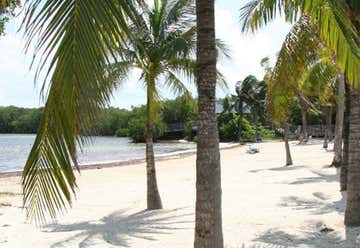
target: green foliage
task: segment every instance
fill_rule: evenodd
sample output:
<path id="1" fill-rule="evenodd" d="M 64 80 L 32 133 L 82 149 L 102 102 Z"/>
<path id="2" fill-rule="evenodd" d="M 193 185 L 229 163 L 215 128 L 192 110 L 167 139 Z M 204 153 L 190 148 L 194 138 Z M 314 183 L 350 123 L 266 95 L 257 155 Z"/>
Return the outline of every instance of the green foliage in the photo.
<path id="1" fill-rule="evenodd" d="M 233 112 L 225 112 L 218 115 L 219 136 L 221 141 L 238 141 L 239 136 L 240 116 Z M 252 125 L 247 118 L 243 117 L 241 121 L 241 139 L 245 141 L 254 141 L 256 137 L 256 128 L 254 124 Z M 271 139 L 275 138 L 275 133 L 271 130 L 265 129 L 262 125 L 258 125 L 258 132 L 259 136 L 265 139 Z"/>
<path id="2" fill-rule="evenodd" d="M 118 137 L 128 137 L 129 135 L 129 130 L 126 128 L 120 128 L 115 132 L 115 136 Z"/>
<path id="3" fill-rule="evenodd" d="M 218 116 L 218 120 L 219 136 L 221 141 L 234 141 L 238 139 L 238 132 L 239 128 L 238 124 L 239 118 L 234 112 L 223 112 Z"/>
<path id="4" fill-rule="evenodd" d="M 174 100 L 167 100 L 162 103 L 162 112 L 161 114 L 164 122 L 169 123 L 177 123 L 181 122 L 183 123 L 196 120 L 197 116 L 197 100 L 193 99 L 191 96 L 187 95 L 183 95 L 183 96 L 178 97 Z"/>
<path id="5" fill-rule="evenodd" d="M 299 16 L 307 15 L 310 19 L 315 28 L 317 33 L 321 39 L 323 43 L 333 51 L 336 63 L 352 85 L 359 86 L 360 82 L 360 77 L 358 72 L 360 69 L 360 53 L 359 40 L 360 38 L 354 25 L 358 21 L 346 10 L 351 8 L 358 12 L 359 5 L 357 0 L 346 1 L 342 0 L 337 1 L 331 0 L 303 0 L 299 1 L 287 0 L 252 0 L 241 8 L 241 18 L 243 22 L 243 31 L 250 30 L 254 31 L 262 27 L 277 17 L 281 12 L 287 21 L 296 22 Z M 300 53 L 305 50 L 301 50 L 297 52 Z M 290 71 L 295 75 L 297 73 Z"/>
<path id="6" fill-rule="evenodd" d="M 146 117 L 140 117 L 142 116 L 131 119 L 129 122 L 129 126 L 128 133 L 132 140 L 137 143 L 140 142 L 145 142 L 146 140 Z M 154 125 L 154 129 L 153 138 L 155 142 L 164 132 L 166 128 L 166 124 L 162 121 L 160 119 L 156 119 Z"/>
<path id="7" fill-rule="evenodd" d="M 12 106 L 7 107 L 0 107 L 0 133 L 36 133 L 40 122 L 41 116 L 43 112 L 43 108 L 34 109 L 26 108 L 20 108 Z"/>

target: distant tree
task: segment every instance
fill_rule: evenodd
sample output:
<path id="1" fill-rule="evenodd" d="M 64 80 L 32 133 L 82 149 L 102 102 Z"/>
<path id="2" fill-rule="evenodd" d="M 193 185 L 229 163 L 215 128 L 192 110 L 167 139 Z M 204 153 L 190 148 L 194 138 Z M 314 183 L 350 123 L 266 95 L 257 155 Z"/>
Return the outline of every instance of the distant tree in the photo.
<path id="1" fill-rule="evenodd" d="M 242 81 L 240 81 L 236 84 L 237 102 L 236 104 L 238 112 L 240 116 L 240 122 L 239 129 L 241 134 L 242 126 L 241 128 L 241 123 L 243 116 L 243 111 L 245 104 L 251 111 L 252 117 L 252 121 L 255 126 L 255 138 L 258 138 L 259 122 L 260 118 L 264 120 L 265 110 L 266 109 L 265 104 L 265 100 L 267 88 L 265 81 L 259 81 L 254 75 L 250 75 Z"/>

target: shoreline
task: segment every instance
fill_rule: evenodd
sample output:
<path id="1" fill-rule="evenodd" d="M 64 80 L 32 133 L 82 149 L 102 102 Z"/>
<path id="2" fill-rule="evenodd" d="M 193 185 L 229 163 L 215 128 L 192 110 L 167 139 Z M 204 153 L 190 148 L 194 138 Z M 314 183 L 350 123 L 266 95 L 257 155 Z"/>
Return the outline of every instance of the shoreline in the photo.
<path id="1" fill-rule="evenodd" d="M 108 168 L 119 167 L 134 165 L 144 163 L 146 162 L 146 158 L 138 158 L 136 159 L 131 159 L 122 161 L 102 162 L 87 164 L 80 164 L 79 166 L 80 170 L 91 170 Z M 191 150 L 180 151 L 163 154 L 155 155 L 155 162 L 172 160 L 185 158 L 196 154 L 196 149 L 189 149 Z M 17 177 L 22 176 L 22 171 L 14 171 L 10 172 L 0 172 L 0 178 Z M 220 143 L 220 150 L 226 150 L 236 148 L 244 145 L 237 143 Z"/>
<path id="2" fill-rule="evenodd" d="M 6 247 L 33 247 L 44 248 L 89 246 L 97 248 L 117 247 L 121 246 L 137 248 L 149 247 L 158 248 L 169 247 L 176 248 L 191 247 L 195 228 L 196 190 L 196 175 L 195 171 L 196 157 L 193 152 L 158 158 L 157 169 L 157 181 L 164 209 L 155 211 L 145 211 L 147 204 L 147 185 L 145 164 L 108 168 L 101 170 L 83 170 L 77 181 L 78 187 L 72 206 L 54 222 L 50 220 L 42 229 L 34 228 L 34 223 L 26 222 L 26 212 L 22 209 L 23 201 L 20 177 L 0 178 L 0 200 L 3 205 L 0 209 L 0 245 Z M 344 248 L 357 247 L 360 229 L 345 229 L 343 222 L 346 198 L 346 194 L 339 192 L 338 174 L 334 168 L 326 167 L 333 160 L 333 153 L 322 148 L 322 142 L 315 141 L 308 145 L 298 145 L 298 142 L 290 142 L 293 157 L 295 165 L 289 167 L 285 167 L 285 150 L 282 142 L 272 142 L 257 144 L 261 152 L 256 154 L 247 154 L 248 145 L 231 144 L 221 148 L 221 163 L 222 215 L 224 238 L 224 246 L 229 247 L 309 247 L 326 248 L 333 247 Z M 324 234 L 326 226 L 330 231 Z"/>

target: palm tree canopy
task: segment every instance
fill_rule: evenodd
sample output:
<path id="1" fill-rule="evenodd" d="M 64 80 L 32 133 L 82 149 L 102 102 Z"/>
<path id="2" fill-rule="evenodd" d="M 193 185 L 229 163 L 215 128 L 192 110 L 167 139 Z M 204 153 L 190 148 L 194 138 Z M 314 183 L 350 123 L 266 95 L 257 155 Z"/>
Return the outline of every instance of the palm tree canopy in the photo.
<path id="1" fill-rule="evenodd" d="M 254 111 L 256 111 L 255 108 L 260 109 L 258 108 L 264 107 L 265 102 L 264 101 L 267 89 L 267 84 L 263 81 L 259 81 L 255 76 L 251 75 L 248 75 L 243 81 L 239 81 L 236 85 L 235 88 L 237 95 L 238 101 L 240 101 L 244 104 L 245 104 L 249 107 Z M 239 106 L 239 103 L 235 105 Z"/>
<path id="2" fill-rule="evenodd" d="M 308 98 L 313 98 L 320 99 L 321 104 L 326 104 L 333 95 L 333 85 L 338 73 L 338 69 L 332 59 L 332 53 L 322 43 L 320 38 L 315 31 L 315 27 L 310 20 L 308 16 L 303 15 L 295 24 L 287 36 L 279 53 L 275 67 L 267 74 L 265 79 L 268 85 L 267 99 L 267 103 L 269 111 L 272 115 L 273 120 L 276 124 L 280 124 L 285 121 L 291 106 L 295 98 L 297 98 L 317 114 L 321 113 L 311 102 Z"/>
<path id="3" fill-rule="evenodd" d="M 196 32 L 194 16 L 194 7 L 190 1 L 161 1 L 155 0 L 152 6 L 145 5 L 143 15 L 139 16 L 141 25 L 134 23 L 129 28 L 133 34 L 137 34 L 136 37 L 129 37 L 126 41 L 126 51 L 118 63 L 113 66 L 118 67 L 137 68 L 141 70 L 141 79 L 147 83 L 150 78 L 156 81 L 155 96 L 158 92 L 158 88 L 167 87 L 176 94 L 180 94 L 189 93 L 185 84 L 179 75 L 180 74 L 193 81 L 194 67 L 196 62 L 192 59 L 196 46 Z M 145 84 L 146 88 L 149 85 Z"/>
<path id="4" fill-rule="evenodd" d="M 359 3 L 355 0 L 265 0 L 254 0 L 245 5 L 241 10 L 241 19 L 243 22 L 243 31 L 250 30 L 254 31 L 265 25 L 279 14 L 284 15 L 286 20 L 292 22 L 296 22 L 301 15 L 305 14 L 310 17 L 317 30 L 320 37 L 328 47 L 332 49 L 336 56 L 335 57 L 337 63 L 342 72 L 344 72 L 351 83 L 356 86 L 360 86 L 360 76 L 358 72 L 360 69 L 360 38 L 357 34 L 356 28 L 346 16 L 347 7 L 352 6 L 356 13 L 359 13 Z"/>

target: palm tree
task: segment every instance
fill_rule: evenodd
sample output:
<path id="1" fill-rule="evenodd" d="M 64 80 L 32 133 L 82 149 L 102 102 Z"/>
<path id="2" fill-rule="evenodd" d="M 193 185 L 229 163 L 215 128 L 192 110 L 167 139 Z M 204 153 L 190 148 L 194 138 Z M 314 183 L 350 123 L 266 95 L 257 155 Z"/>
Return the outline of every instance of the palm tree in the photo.
<path id="1" fill-rule="evenodd" d="M 255 138 L 258 139 L 258 128 L 259 118 L 260 112 L 264 113 L 265 105 L 265 99 L 267 87 L 265 81 L 259 81 L 254 75 L 249 75 L 242 81 L 237 82 L 236 87 L 238 112 L 240 116 L 239 124 L 242 121 L 244 104 L 250 108 L 253 115 L 253 123 L 255 124 L 256 130 Z M 238 129 L 241 134 L 241 123 Z"/>
<path id="2" fill-rule="evenodd" d="M 197 28 L 197 53 L 196 74 L 198 90 L 199 106 L 197 145 L 196 176 L 196 198 L 195 235 L 194 248 L 223 248 L 222 220 L 221 201 L 221 177 L 219 144 L 219 140 L 215 107 L 216 68 L 217 56 L 215 41 L 215 21 L 214 0 L 196 0 Z"/>
<path id="3" fill-rule="evenodd" d="M 144 6 L 142 16 L 139 16 L 141 25 L 134 24 L 130 27 L 131 33 L 136 34 L 135 42 L 131 36 L 126 43 L 127 50 L 121 61 L 115 64 L 115 67 L 138 68 L 141 72 L 141 76 L 140 80 L 144 81 L 147 93 L 146 157 L 147 171 L 147 209 L 162 209 L 162 204 L 157 184 L 154 153 L 153 146 L 153 138 L 154 120 L 157 116 L 158 111 L 156 107 L 159 96 L 159 88 L 167 87 L 176 94 L 181 94 L 188 93 L 186 85 L 179 76 L 180 73 L 191 80 L 193 76 L 195 67 L 195 61 L 191 57 L 194 53 L 196 46 L 196 32 L 195 21 L 193 14 L 193 6 L 190 1 L 177 0 L 177 1 L 166 0 L 164 1 L 154 0 L 154 4 L 152 7 Z M 162 84 L 161 78 L 165 79 Z"/>
<path id="4" fill-rule="evenodd" d="M 331 83 L 336 74 L 336 70 L 331 63 L 327 63 L 325 53 L 318 42 L 318 37 L 313 35 L 313 28 L 307 16 L 302 16 L 287 36 L 279 53 L 277 62 L 274 68 L 266 74 L 265 80 L 268 85 L 267 100 L 267 107 L 272 116 L 272 119 L 275 124 L 284 126 L 284 138 L 287 155 L 287 161 L 290 161 L 289 157 L 288 134 L 287 119 L 292 106 L 296 99 L 303 105 L 315 113 L 320 115 L 320 111 L 316 107 L 308 98 L 317 98 L 319 102 L 323 102 L 327 103 L 332 91 Z M 298 49 L 304 51 L 298 55 L 294 52 Z M 304 52 L 306 44 L 310 51 Z M 306 129 L 306 121 L 303 125 L 303 130 Z M 296 74 L 287 73 L 296 70 Z"/>
<path id="5" fill-rule="evenodd" d="M 360 157 L 357 155 L 360 151 L 360 144 L 356 141 L 360 139 L 360 117 L 360 109 L 359 105 L 360 99 L 360 94 L 358 87 L 360 84 L 360 76 L 358 72 L 360 68 L 360 50 L 359 46 L 360 34 L 360 10 L 359 1 L 353 0 L 341 0 L 337 1 L 329 0 L 303 0 L 299 1 L 281 0 L 253 0 L 243 8 L 242 17 L 245 20 L 244 25 L 244 29 L 257 29 L 275 18 L 278 12 L 284 12 L 286 20 L 294 22 L 296 20 L 299 13 L 308 14 L 315 25 L 322 42 L 324 42 L 335 54 L 335 61 L 340 69 L 344 74 L 353 90 L 351 90 L 351 108 L 350 119 L 349 152 L 348 175 L 348 188 L 347 207 L 345 215 L 345 224 L 349 226 L 360 226 L 360 199 L 358 196 L 360 193 L 360 184 L 357 183 L 360 177 Z"/>

